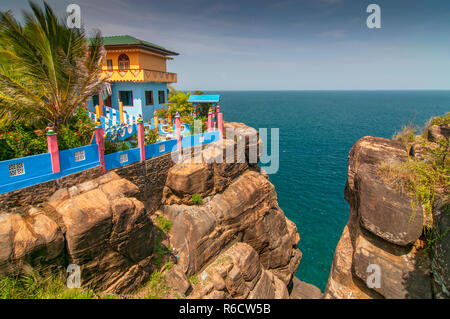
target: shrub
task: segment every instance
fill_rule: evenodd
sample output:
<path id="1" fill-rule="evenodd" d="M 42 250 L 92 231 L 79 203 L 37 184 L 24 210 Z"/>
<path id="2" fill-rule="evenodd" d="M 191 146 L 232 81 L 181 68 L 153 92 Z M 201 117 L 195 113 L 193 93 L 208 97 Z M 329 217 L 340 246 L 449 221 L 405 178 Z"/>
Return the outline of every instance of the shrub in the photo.
<path id="1" fill-rule="evenodd" d="M 146 132 L 145 139 L 145 144 L 147 145 L 156 143 L 159 136 L 159 134 L 154 128 L 153 130 L 149 130 Z"/>
<path id="2" fill-rule="evenodd" d="M 22 122 L 15 122 L 1 127 L 0 148 L 0 160 L 4 160 L 45 153 L 48 151 L 47 144 L 47 139 L 45 131 L 45 125 L 41 124 L 35 126 Z M 76 111 L 72 117 L 68 120 L 66 125 L 62 125 L 57 131 L 58 149 L 63 150 L 83 146 L 91 143 L 95 126 L 91 121 L 84 108 L 80 107 Z"/>
<path id="3" fill-rule="evenodd" d="M 436 117 L 431 120 L 431 124 L 434 125 L 449 125 L 450 123 L 450 112 L 449 112 L 444 115 Z"/>
<path id="4" fill-rule="evenodd" d="M 171 231 L 170 230 L 172 226 L 174 224 L 169 220 L 160 215 L 159 214 L 156 219 L 158 226 L 165 232 Z"/>
<path id="5" fill-rule="evenodd" d="M 157 271 L 151 274 L 149 281 L 145 286 L 145 287 L 147 291 L 146 298 L 149 299 L 161 299 L 165 297 L 169 294 L 170 290 L 166 282 L 166 280 L 163 274 Z"/>
<path id="6" fill-rule="evenodd" d="M 194 205 L 199 205 L 203 204 L 203 197 L 199 194 L 193 194 L 192 197 L 192 201 Z"/>
<path id="7" fill-rule="evenodd" d="M 46 153 L 47 151 L 47 139 L 44 133 L 41 132 L 37 134 L 31 127 L 21 123 L 12 126 L 8 132 L 4 136 L 4 140 L 8 147 L 4 152 L 3 155 L 5 157 L 9 155 L 11 157 L 3 159 L 15 158 Z"/>
<path id="8" fill-rule="evenodd" d="M 392 139 L 396 141 L 400 141 L 405 147 L 408 151 L 412 142 L 414 142 L 415 138 L 415 134 L 417 130 L 413 123 L 409 123 L 408 125 L 404 125 L 401 130 L 394 135 Z"/>
<path id="9" fill-rule="evenodd" d="M 68 288 L 66 285 L 65 273 L 60 272 L 46 276 L 45 277 L 35 272 L 30 272 L 26 274 L 4 277 L 0 278 L 0 299 L 92 299 L 95 295 L 93 289 L 77 288 Z"/>

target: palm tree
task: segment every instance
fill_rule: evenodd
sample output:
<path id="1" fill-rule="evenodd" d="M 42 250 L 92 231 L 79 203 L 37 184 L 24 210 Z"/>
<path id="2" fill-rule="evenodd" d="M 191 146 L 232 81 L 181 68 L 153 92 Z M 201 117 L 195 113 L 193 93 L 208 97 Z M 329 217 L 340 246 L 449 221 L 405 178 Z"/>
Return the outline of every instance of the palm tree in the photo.
<path id="1" fill-rule="evenodd" d="M 101 70 L 105 55 L 102 39 L 98 30 L 89 43 L 83 29 L 69 29 L 62 20 L 57 18 L 49 5 L 44 2 L 44 10 L 30 1 L 31 12 L 23 12 L 24 25 L 20 24 L 13 16 L 11 12 L 0 12 L 0 118 L 5 116 L 14 121 L 24 121 L 31 124 L 43 121 L 53 123 L 57 129 L 67 122 L 77 109 L 85 103 L 89 97 L 97 93 L 105 81 L 101 76 Z"/>

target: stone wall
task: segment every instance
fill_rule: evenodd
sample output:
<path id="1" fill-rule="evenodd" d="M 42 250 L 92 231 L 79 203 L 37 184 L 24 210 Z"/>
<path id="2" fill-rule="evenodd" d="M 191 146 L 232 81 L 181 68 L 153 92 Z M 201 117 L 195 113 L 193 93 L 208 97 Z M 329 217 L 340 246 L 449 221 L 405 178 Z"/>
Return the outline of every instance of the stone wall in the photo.
<path id="1" fill-rule="evenodd" d="M 0 195 L 0 214 L 5 213 L 14 213 L 25 214 L 31 206 L 37 206 L 49 200 L 50 196 L 60 189 L 65 188 L 69 188 L 87 181 L 93 179 L 100 177 L 102 173 L 101 167 L 99 166 L 77 173 L 73 174 L 54 180 L 38 184 Z M 174 164 L 171 158 L 170 153 L 149 159 L 143 162 L 138 162 L 110 170 L 130 181 L 138 187 L 139 191 L 135 197 L 146 204 L 147 209 L 155 209 L 160 203 L 168 171 Z"/>

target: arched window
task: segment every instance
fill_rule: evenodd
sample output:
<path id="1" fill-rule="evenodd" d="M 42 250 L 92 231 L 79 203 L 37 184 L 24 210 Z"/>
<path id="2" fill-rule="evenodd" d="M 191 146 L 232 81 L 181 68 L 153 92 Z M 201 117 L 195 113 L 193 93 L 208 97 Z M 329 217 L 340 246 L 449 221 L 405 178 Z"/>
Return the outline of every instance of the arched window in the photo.
<path id="1" fill-rule="evenodd" d="M 129 69 L 130 67 L 129 57 L 125 54 L 121 54 L 118 59 L 119 69 Z"/>

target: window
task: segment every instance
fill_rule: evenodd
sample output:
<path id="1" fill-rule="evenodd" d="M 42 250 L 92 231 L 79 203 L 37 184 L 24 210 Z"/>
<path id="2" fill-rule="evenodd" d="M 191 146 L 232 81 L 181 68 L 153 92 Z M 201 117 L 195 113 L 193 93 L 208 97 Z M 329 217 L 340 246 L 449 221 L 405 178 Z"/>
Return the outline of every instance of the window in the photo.
<path id="1" fill-rule="evenodd" d="M 96 107 L 94 106 L 99 105 L 99 95 L 97 94 L 93 96 L 92 95 L 93 106 Z"/>
<path id="2" fill-rule="evenodd" d="M 165 102 L 165 91 L 163 90 L 159 91 L 158 92 L 158 100 L 159 104 L 164 104 Z"/>
<path id="3" fill-rule="evenodd" d="M 160 144 L 159 147 L 159 152 L 164 152 L 165 150 L 165 144 Z"/>
<path id="4" fill-rule="evenodd" d="M 10 177 L 12 177 L 25 174 L 24 164 L 22 161 L 21 163 L 17 163 L 11 164 L 9 166 L 9 173 Z"/>
<path id="5" fill-rule="evenodd" d="M 107 69 L 108 71 L 112 71 L 113 69 L 113 61 L 110 59 L 108 59 L 107 62 Z"/>
<path id="6" fill-rule="evenodd" d="M 119 91 L 119 99 L 123 104 L 125 106 L 133 106 L 133 95 L 132 91 Z"/>
<path id="7" fill-rule="evenodd" d="M 130 68 L 130 64 L 129 57 L 125 54 L 121 54 L 118 59 L 119 69 L 128 69 Z"/>
<path id="8" fill-rule="evenodd" d="M 128 153 L 122 153 L 124 154 L 120 154 L 120 163 L 123 163 L 128 162 Z"/>
<path id="9" fill-rule="evenodd" d="M 74 154 L 75 158 L 75 162 L 84 161 L 85 159 L 85 152 L 84 150 L 82 151 L 76 151 Z"/>
<path id="10" fill-rule="evenodd" d="M 145 91 L 145 97 L 146 105 L 153 105 L 153 91 Z"/>

